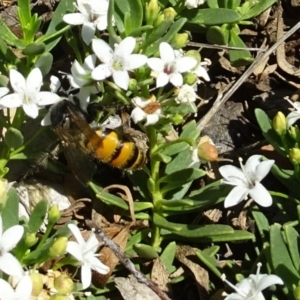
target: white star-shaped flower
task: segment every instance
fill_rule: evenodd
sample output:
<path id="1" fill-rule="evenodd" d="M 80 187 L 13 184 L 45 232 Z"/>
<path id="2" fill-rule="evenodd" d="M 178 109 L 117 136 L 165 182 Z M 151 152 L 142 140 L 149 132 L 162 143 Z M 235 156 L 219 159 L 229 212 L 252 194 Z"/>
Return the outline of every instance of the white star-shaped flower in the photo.
<path id="1" fill-rule="evenodd" d="M 15 289 L 15 291 L 12 287 L 8 282 L 2 279 L 0 279 L 0 299 L 3 300 L 29 300 L 31 296 L 33 284 L 29 276 L 23 276 L 21 280 L 18 283 Z"/>
<path id="2" fill-rule="evenodd" d="M 185 6 L 189 9 L 197 8 L 199 6 L 205 3 L 205 0 L 186 0 L 185 2 Z"/>
<path id="3" fill-rule="evenodd" d="M 77 0 L 77 4 L 76 6 L 79 12 L 67 14 L 63 16 L 63 21 L 71 25 L 82 25 L 82 33 L 81 31 L 83 41 L 88 45 L 89 45 L 91 41 L 95 34 L 96 28 L 99 30 L 105 30 L 107 27 L 107 16 L 109 4 L 109 0 Z M 111 21 L 114 22 L 114 20 Z"/>
<path id="4" fill-rule="evenodd" d="M 183 77 L 181 73 L 187 72 L 191 70 L 196 66 L 197 62 L 196 58 L 178 55 L 176 51 L 166 42 L 162 42 L 159 47 L 160 55 L 161 58 L 149 58 L 147 62 L 148 66 L 153 70 L 152 74 L 156 79 L 156 87 L 162 87 L 166 85 L 166 84 L 170 82 L 177 87 L 182 86 L 183 82 Z"/>
<path id="5" fill-rule="evenodd" d="M 72 87 L 80 90 L 76 97 L 78 97 L 80 101 L 80 105 L 83 110 L 86 110 L 91 94 L 95 94 L 99 93 L 100 89 L 99 83 L 93 80 L 91 76 L 92 71 L 95 69 L 96 55 L 93 54 L 86 57 L 82 66 L 76 59 L 71 68 L 71 74 L 67 76 L 69 80 Z"/>
<path id="6" fill-rule="evenodd" d="M 21 278 L 23 275 L 23 270 L 21 265 L 19 261 L 9 252 L 15 247 L 22 237 L 24 232 L 24 228 L 20 225 L 16 225 L 9 228 L 4 232 L 3 231 L 2 217 L 0 214 L 0 270 L 9 275 L 14 276 Z"/>
<path id="7" fill-rule="evenodd" d="M 287 128 L 288 128 L 293 125 L 296 121 L 300 119 L 300 102 L 294 102 L 287 98 L 285 98 L 293 107 L 295 110 L 289 113 L 286 118 L 287 124 Z"/>
<path id="8" fill-rule="evenodd" d="M 15 93 L 7 95 L 0 99 L 0 105 L 1 105 L 7 108 L 13 108 L 22 106 L 24 111 L 30 117 L 35 119 L 38 115 L 39 106 L 43 106 L 52 104 L 60 100 L 60 98 L 56 93 L 46 91 L 40 92 L 40 89 L 43 83 L 42 73 L 39 68 L 34 68 L 28 76 L 26 80 L 21 73 L 13 69 L 10 70 L 10 83 Z"/>
<path id="9" fill-rule="evenodd" d="M 132 111 L 131 113 L 131 117 L 134 123 L 137 123 L 143 120 L 146 120 L 145 125 L 145 126 L 152 125 L 158 122 L 162 114 L 161 105 L 158 103 L 150 99 L 146 100 L 140 97 L 136 97 L 132 99 L 132 103 L 136 106 Z"/>
<path id="10" fill-rule="evenodd" d="M 92 78 L 98 81 L 103 80 L 111 76 L 112 76 L 115 83 L 122 89 L 127 90 L 129 83 L 129 76 L 128 71 L 136 69 L 144 65 L 147 60 L 147 56 L 140 54 L 132 54 L 136 44 L 135 38 L 131 37 L 127 37 L 113 50 L 106 42 L 100 39 L 94 39 L 92 42 L 92 47 L 94 52 L 99 59 L 103 63 L 98 66 L 92 71 Z"/>
<path id="11" fill-rule="evenodd" d="M 261 161 L 262 155 L 254 155 L 249 158 L 244 166 L 240 159 L 241 169 L 234 166 L 228 165 L 223 166 L 219 168 L 219 173 L 224 177 L 223 183 L 235 186 L 227 196 L 224 203 L 225 208 L 227 208 L 238 204 L 249 194 L 254 201 L 258 204 L 264 207 L 269 207 L 272 203 L 272 198 L 268 191 L 260 182 L 269 172 L 271 168 L 274 163 L 274 160 Z"/>
<path id="12" fill-rule="evenodd" d="M 261 291 L 267 288 L 272 285 L 279 284 L 283 284 L 281 278 L 275 275 L 260 274 L 261 263 L 258 263 L 257 273 L 255 275 L 251 274 L 249 277 L 244 279 L 235 286 L 225 279 L 225 277 L 223 274 L 222 278 L 228 285 L 236 291 L 236 293 L 233 293 L 227 296 L 224 300 L 266 300 Z"/>
<path id="13" fill-rule="evenodd" d="M 94 232 L 92 232 L 87 242 L 85 242 L 77 226 L 73 224 L 69 224 L 68 226 L 78 242 L 70 241 L 69 240 L 66 251 L 77 259 L 81 265 L 81 278 L 83 289 L 85 289 L 90 286 L 91 283 L 92 269 L 101 274 L 106 274 L 109 272 L 110 268 L 102 263 L 97 257 L 100 254 L 95 254 L 100 244 L 96 237 Z"/>

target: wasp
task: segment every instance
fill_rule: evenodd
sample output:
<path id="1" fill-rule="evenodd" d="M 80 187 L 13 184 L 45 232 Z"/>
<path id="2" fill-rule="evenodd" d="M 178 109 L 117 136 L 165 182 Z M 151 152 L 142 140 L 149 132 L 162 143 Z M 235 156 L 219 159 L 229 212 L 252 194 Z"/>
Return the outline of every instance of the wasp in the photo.
<path id="1" fill-rule="evenodd" d="M 85 156 L 98 160 L 113 167 L 125 170 L 136 170 L 141 168 L 147 161 L 147 139 L 143 133 L 132 128 L 128 125 L 122 125 L 118 128 L 111 129 L 103 125 L 96 124 L 92 124 L 89 115 L 71 102 L 66 100 L 63 100 L 52 107 L 50 117 L 53 128 L 56 134 L 64 147 L 67 160 L 71 167 L 76 164 L 80 172 L 87 167 L 91 170 L 85 178 L 79 180 L 87 182 L 90 176 L 94 171 L 90 163 L 84 163 Z M 74 173 L 78 173 L 75 169 Z"/>

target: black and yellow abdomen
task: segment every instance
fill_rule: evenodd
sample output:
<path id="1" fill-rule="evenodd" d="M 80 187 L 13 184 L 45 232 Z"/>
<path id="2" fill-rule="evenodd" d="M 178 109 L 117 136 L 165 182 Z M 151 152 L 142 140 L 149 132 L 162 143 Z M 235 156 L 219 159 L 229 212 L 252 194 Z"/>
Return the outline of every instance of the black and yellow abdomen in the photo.
<path id="1" fill-rule="evenodd" d="M 117 131 L 106 129 L 98 129 L 90 138 L 87 143 L 86 147 L 95 157 L 101 161 L 110 165 L 117 168 L 131 170 L 135 170 L 141 168 L 146 162 L 146 153 L 139 149 L 135 143 L 120 135 Z"/>

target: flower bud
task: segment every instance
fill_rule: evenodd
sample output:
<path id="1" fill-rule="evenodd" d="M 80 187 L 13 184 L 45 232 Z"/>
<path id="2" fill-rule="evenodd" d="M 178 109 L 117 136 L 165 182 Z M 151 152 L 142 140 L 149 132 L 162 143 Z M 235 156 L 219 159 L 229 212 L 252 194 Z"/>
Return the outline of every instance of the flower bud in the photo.
<path id="1" fill-rule="evenodd" d="M 58 238 L 57 238 L 49 249 L 48 253 L 51 258 L 56 258 L 64 254 L 66 251 L 68 239 L 68 238 L 63 236 Z"/>
<path id="2" fill-rule="evenodd" d="M 199 52 L 200 51 L 194 50 L 190 50 L 186 52 L 185 55 L 186 56 L 195 58 L 199 64 L 201 61 L 201 56 Z"/>
<path id="3" fill-rule="evenodd" d="M 153 24 L 157 17 L 160 10 L 160 8 L 157 0 L 150 0 L 146 5 L 146 19 L 147 25 L 153 25 Z"/>
<path id="4" fill-rule="evenodd" d="M 291 126 L 288 130 L 290 137 L 296 141 L 296 142 L 300 141 L 300 132 L 298 127 L 296 126 Z"/>
<path id="5" fill-rule="evenodd" d="M 169 19 L 174 20 L 174 19 L 177 14 L 177 12 L 171 7 L 169 7 L 163 10 L 163 14 L 165 18 L 165 19 Z"/>
<path id="6" fill-rule="evenodd" d="M 287 124 L 286 119 L 283 113 L 279 111 L 274 117 L 272 122 L 273 128 L 279 136 L 281 136 L 285 135 L 286 131 Z"/>
<path id="7" fill-rule="evenodd" d="M 217 149 L 210 138 L 208 136 L 204 136 L 200 138 L 198 145 L 198 155 L 200 159 L 211 162 L 218 161 L 218 151 Z"/>
<path id="8" fill-rule="evenodd" d="M 72 279 L 67 275 L 66 274 L 62 274 L 54 280 L 54 286 L 56 290 L 57 290 L 59 294 L 63 294 L 66 295 L 72 292 L 74 288 L 74 283 Z"/>
<path id="9" fill-rule="evenodd" d="M 174 49 L 180 49 L 186 46 L 189 40 L 189 37 L 187 33 L 180 33 L 182 34 L 177 33 L 171 41 L 171 44 Z"/>
<path id="10" fill-rule="evenodd" d="M 129 80 L 129 83 L 128 90 L 132 91 L 136 91 L 137 89 L 137 80 L 132 78 Z"/>
<path id="11" fill-rule="evenodd" d="M 174 114 L 176 115 L 172 116 L 172 122 L 174 125 L 178 125 L 182 124 L 184 120 L 183 116 L 179 114 Z"/>
<path id="12" fill-rule="evenodd" d="M 299 285 L 295 288 L 294 289 L 293 293 L 295 300 L 300 300 L 300 286 Z"/>
<path id="13" fill-rule="evenodd" d="M 300 163 L 300 149 L 296 148 L 291 148 L 293 149 L 290 149 L 289 153 L 289 157 L 293 164 L 297 164 Z"/>
<path id="14" fill-rule="evenodd" d="M 24 239 L 25 245 L 29 248 L 36 244 L 38 242 L 38 238 L 37 238 L 35 233 L 25 233 L 25 237 Z"/>
<path id="15" fill-rule="evenodd" d="M 1 179 L 0 182 L 0 211 L 2 211 L 6 204 L 7 200 L 7 194 L 8 188 L 7 190 L 8 184 L 7 180 L 3 179 Z"/>
<path id="16" fill-rule="evenodd" d="M 31 295 L 36 297 L 40 294 L 43 289 L 43 279 L 42 275 L 36 272 L 34 272 L 29 275 L 31 279 L 33 286 L 32 290 L 32 294 Z"/>
<path id="17" fill-rule="evenodd" d="M 197 82 L 198 80 L 198 78 L 196 74 L 192 73 L 188 73 L 184 75 L 184 83 L 189 85 L 191 86 Z"/>
<path id="18" fill-rule="evenodd" d="M 53 223 L 55 223 L 60 219 L 61 215 L 61 213 L 59 209 L 57 204 L 53 205 L 52 205 L 49 210 L 48 215 L 48 219 L 49 223 L 55 224 Z"/>
<path id="19" fill-rule="evenodd" d="M 154 26 L 155 28 L 159 26 L 165 19 L 165 18 L 164 14 L 162 14 L 160 13 L 156 20 L 155 19 Z"/>

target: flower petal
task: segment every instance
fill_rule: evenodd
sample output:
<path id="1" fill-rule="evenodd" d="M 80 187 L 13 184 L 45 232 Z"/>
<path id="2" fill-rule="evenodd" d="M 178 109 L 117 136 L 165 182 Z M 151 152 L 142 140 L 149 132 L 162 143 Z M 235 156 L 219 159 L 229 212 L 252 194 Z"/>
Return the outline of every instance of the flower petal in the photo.
<path id="1" fill-rule="evenodd" d="M 73 25 L 81 25 L 88 21 L 87 17 L 80 13 L 71 13 L 63 16 L 63 21 L 68 24 Z"/>
<path id="2" fill-rule="evenodd" d="M 1 105 L 7 108 L 14 108 L 19 107 L 23 104 L 22 99 L 21 99 L 19 94 L 18 93 L 14 93 L 3 97 L 3 98 L 0 99 L 0 105 Z"/>
<path id="3" fill-rule="evenodd" d="M 239 203 L 246 197 L 249 191 L 248 189 L 242 186 L 235 186 L 227 196 L 224 202 L 224 207 L 226 208 L 237 205 Z"/>
<path id="4" fill-rule="evenodd" d="M 300 120 L 300 115 L 299 111 L 292 111 L 292 112 L 288 114 L 286 118 L 287 122 L 287 126 L 288 128 L 294 124 L 299 118 Z"/>
<path id="5" fill-rule="evenodd" d="M 136 42 L 135 38 L 128 36 L 130 37 L 127 37 L 123 40 L 120 43 L 116 48 L 114 52 L 116 56 L 120 56 L 125 58 L 130 55 L 133 51 L 136 44 Z"/>
<path id="6" fill-rule="evenodd" d="M 6 87 L 0 87 L 0 98 L 7 94 L 9 91 L 10 90 Z"/>
<path id="7" fill-rule="evenodd" d="M 69 229 L 72 233 L 76 239 L 79 245 L 82 247 L 85 245 L 85 242 L 79 229 L 76 225 L 72 224 L 69 224 L 68 227 Z"/>
<path id="8" fill-rule="evenodd" d="M 128 70 L 132 70 L 138 68 L 142 66 L 146 63 L 148 58 L 147 57 L 146 55 L 137 54 L 133 54 L 126 58 L 126 65 L 125 69 Z"/>
<path id="9" fill-rule="evenodd" d="M 256 203 L 263 207 L 268 207 L 272 205 L 272 198 L 269 192 L 268 191 L 261 183 L 257 182 L 256 181 L 255 187 L 249 190 L 249 193 L 251 197 Z"/>
<path id="10" fill-rule="evenodd" d="M 88 45 L 91 43 L 91 42 L 95 34 L 96 28 L 96 24 L 91 22 L 85 22 L 82 27 L 81 35 L 83 40 L 87 46 Z"/>
<path id="11" fill-rule="evenodd" d="M 13 249 L 18 243 L 22 237 L 24 233 L 24 227 L 20 225 L 16 225 L 7 229 L 3 234 L 0 240 L 1 246 L 4 251 L 7 252 Z"/>
<path id="12" fill-rule="evenodd" d="M 17 276 L 15 277 L 21 278 L 22 277 L 24 273 L 22 267 L 20 263 L 12 254 L 8 252 L 1 256 L 0 257 L 0 270 L 1 270 L 5 273 L 12 276 Z"/>
<path id="13" fill-rule="evenodd" d="M 107 274 L 110 270 L 110 268 L 104 264 L 96 257 L 92 257 L 90 260 L 91 265 L 92 269 L 101 274 Z"/>
<path id="14" fill-rule="evenodd" d="M 254 181 L 256 178 L 256 174 L 257 168 L 261 162 L 262 156 L 263 155 L 251 155 L 253 156 L 249 157 L 244 167 L 245 171 L 247 175 L 248 176 Z"/>
<path id="15" fill-rule="evenodd" d="M 19 282 L 15 290 L 16 298 L 17 299 L 29 300 L 32 292 L 33 284 L 29 276 L 23 276 L 21 280 Z"/>
<path id="16" fill-rule="evenodd" d="M 43 79 L 42 74 L 39 68 L 34 68 L 30 73 L 27 78 L 26 81 L 26 86 L 28 98 L 32 100 L 35 99 L 36 94 L 39 92 L 43 82 Z"/>
<path id="17" fill-rule="evenodd" d="M 89 264 L 83 264 L 81 268 L 81 276 L 82 288 L 85 289 L 89 287 L 91 283 L 91 278 L 92 274 L 91 272 L 91 268 Z"/>
<path id="18" fill-rule="evenodd" d="M 85 58 L 83 66 L 84 69 L 92 71 L 95 67 L 96 61 L 96 55 L 92 54 L 90 55 L 89 55 Z"/>
<path id="19" fill-rule="evenodd" d="M 164 66 L 165 64 L 164 63 L 161 59 L 157 58 L 149 58 L 147 61 L 148 66 L 153 70 L 157 72 L 163 72 Z"/>
<path id="20" fill-rule="evenodd" d="M 17 71 L 13 69 L 11 69 L 9 75 L 10 79 L 10 83 L 15 93 L 16 93 L 20 94 L 20 97 L 23 98 L 25 94 L 26 88 L 26 83 L 25 79 L 23 75 Z"/>
<path id="21" fill-rule="evenodd" d="M 146 114 L 140 107 L 136 107 L 132 110 L 131 115 L 131 117 L 133 121 L 135 124 L 141 121 L 146 118 L 147 115 Z"/>
<path id="22" fill-rule="evenodd" d="M 267 288 L 272 285 L 279 284 L 283 285 L 283 282 L 281 278 L 275 275 L 260 274 L 260 279 L 257 283 L 256 281 L 256 289 L 257 291 L 261 291 Z M 248 277 L 250 278 L 257 281 L 257 275 L 253 275 L 253 274 Z"/>
<path id="23" fill-rule="evenodd" d="M 14 290 L 6 280 L 0 279 L 0 289 L 1 293 L 0 298 L 2 300 L 11 299 L 15 299 L 15 294 Z"/>
<path id="24" fill-rule="evenodd" d="M 26 114 L 27 115 L 32 118 L 35 119 L 38 115 L 38 108 L 36 104 L 35 103 L 31 103 L 29 104 L 23 104 L 23 109 Z"/>
<path id="25" fill-rule="evenodd" d="M 175 59 L 175 55 L 174 50 L 168 43 L 164 42 L 161 42 L 159 46 L 160 56 L 161 58 L 165 63 L 174 61 Z"/>
<path id="26" fill-rule="evenodd" d="M 152 125 L 156 124 L 159 120 L 159 114 L 149 114 L 148 116 L 147 114 L 146 120 L 147 120 L 145 124 L 145 126 Z"/>
<path id="27" fill-rule="evenodd" d="M 157 87 L 162 87 L 166 85 L 166 83 L 167 85 L 169 81 L 169 77 L 166 73 L 162 72 L 160 73 L 159 73 L 156 79 L 156 87 L 159 88 Z"/>
<path id="28" fill-rule="evenodd" d="M 111 76 L 112 75 L 112 71 L 109 65 L 105 64 L 102 64 L 98 66 L 92 71 L 91 76 L 93 79 L 98 81 L 103 80 Z"/>
<path id="29" fill-rule="evenodd" d="M 261 181 L 270 171 L 272 167 L 275 162 L 274 160 L 266 160 L 268 161 L 263 161 L 257 166 L 256 171 L 256 179 L 257 181 Z"/>
<path id="30" fill-rule="evenodd" d="M 86 240 L 85 248 L 85 252 L 87 252 L 88 251 L 93 253 L 94 254 L 97 249 L 98 247 L 99 249 L 100 244 L 94 232 L 92 232 L 89 237 L 87 241 Z"/>
<path id="31" fill-rule="evenodd" d="M 129 76 L 127 71 L 116 71 L 114 72 L 113 73 L 113 78 L 115 83 L 120 87 L 125 90 L 129 89 L 128 88 L 129 82 Z"/>
<path id="32" fill-rule="evenodd" d="M 45 91 L 46 92 L 40 92 L 36 95 L 37 103 L 40 106 L 50 105 L 58 102 L 62 100 L 62 98 L 58 95 L 54 93 Z"/>
<path id="33" fill-rule="evenodd" d="M 92 42 L 92 48 L 97 57 L 103 62 L 106 63 L 111 63 L 112 60 L 114 56 L 114 53 L 110 46 L 104 41 L 101 39 L 93 39 Z"/>
<path id="34" fill-rule="evenodd" d="M 226 165 L 219 168 L 219 171 L 222 176 L 227 182 L 226 181 L 227 184 L 236 185 L 242 185 L 246 186 L 246 183 L 247 181 L 243 172 L 238 168 L 234 166 L 228 165 Z"/>
<path id="35" fill-rule="evenodd" d="M 66 251 L 79 261 L 82 265 L 83 262 L 83 259 L 82 248 L 79 244 L 73 241 L 69 241 L 67 244 L 67 246 Z"/>
<path id="36" fill-rule="evenodd" d="M 183 82 L 183 78 L 181 74 L 179 73 L 175 73 L 171 75 L 170 78 L 170 82 L 176 87 L 182 86 Z"/>
<path id="37" fill-rule="evenodd" d="M 187 72 L 194 68 L 197 64 L 197 60 L 195 58 L 191 57 L 183 57 L 176 60 L 176 65 L 177 69 L 180 73 Z"/>

